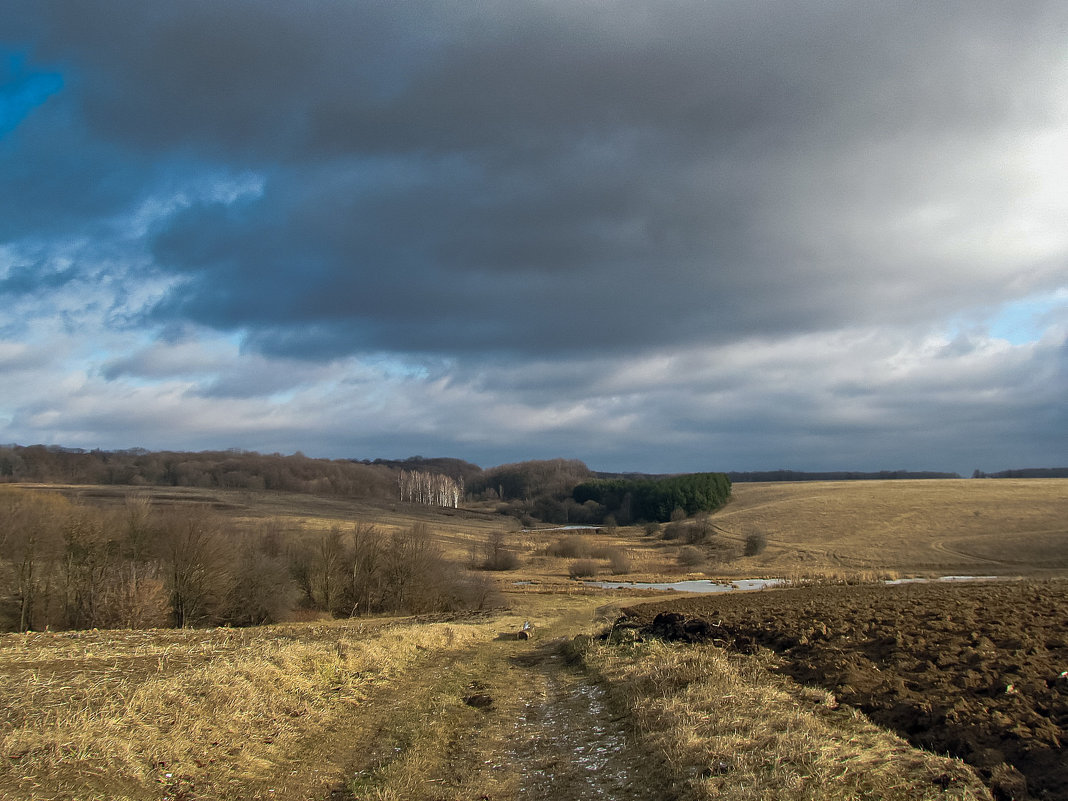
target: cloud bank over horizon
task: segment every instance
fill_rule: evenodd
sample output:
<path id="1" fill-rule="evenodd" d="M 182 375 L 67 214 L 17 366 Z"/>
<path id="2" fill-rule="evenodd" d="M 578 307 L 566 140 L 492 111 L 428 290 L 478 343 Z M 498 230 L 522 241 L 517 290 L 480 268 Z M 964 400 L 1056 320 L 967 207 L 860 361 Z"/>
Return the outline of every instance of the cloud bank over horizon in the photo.
<path id="1" fill-rule="evenodd" d="M 86 5 L 0 0 L 0 312 L 0 441 L 91 447 L 194 450 L 231 447 L 352 458 L 447 454 L 485 465 L 563 455 L 605 470 L 898 469 L 971 471 L 1061 464 L 1068 449 L 1068 50 L 1068 8 L 1052 2 L 1010 8 L 998 3 L 809 3 L 797 8 L 750 2 L 480 4 L 198 1 L 169 6 L 110 0 Z"/>

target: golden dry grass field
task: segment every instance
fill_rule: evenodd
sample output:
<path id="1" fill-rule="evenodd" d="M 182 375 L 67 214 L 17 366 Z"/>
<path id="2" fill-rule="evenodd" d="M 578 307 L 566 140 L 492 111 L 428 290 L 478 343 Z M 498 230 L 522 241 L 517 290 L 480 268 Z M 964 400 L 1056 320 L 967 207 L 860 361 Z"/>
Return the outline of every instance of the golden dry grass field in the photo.
<path id="1" fill-rule="evenodd" d="M 281 519 L 287 531 L 313 531 L 370 522 L 383 531 L 426 522 L 449 555 L 466 564 L 496 530 L 519 556 L 518 570 L 491 574 L 501 592 L 500 606 L 474 615 L 446 618 L 321 620 L 245 629 L 62 632 L 0 635 L 0 799 L 26 799 L 535 799 L 634 798 L 719 799 L 991 798 L 987 789 L 967 764 L 913 748 L 817 688 L 800 687 L 778 673 L 769 656 L 728 654 L 712 645 L 614 644 L 595 640 L 626 606 L 651 597 L 651 591 L 599 590 L 569 578 L 574 558 L 551 553 L 562 540 L 581 535 L 604 579 L 767 576 L 856 580 L 879 575 L 995 574 L 1004 576 L 1068 574 L 1068 479 L 736 484 L 732 501 L 710 519 L 716 529 L 698 564 L 679 562 L 685 544 L 632 527 L 600 532 L 525 531 L 484 509 L 443 510 L 279 493 L 137 488 L 158 506 L 203 504 L 237 520 Z M 33 491 L 62 493 L 76 502 L 121 505 L 127 492 L 120 487 L 37 487 Z M 767 536 L 767 548 L 756 556 L 741 555 L 745 536 L 757 531 Z M 534 622 L 533 639 L 514 638 L 524 621 Z"/>
<path id="2" fill-rule="evenodd" d="M 725 529 L 743 536 L 751 530 L 766 532 L 770 547 L 756 562 L 762 569 L 787 572 L 829 569 L 885 571 L 931 575 L 936 573 L 1033 574 L 1068 571 L 1068 479 L 1005 480 L 925 480 L 735 484 L 732 501 L 713 518 Z"/>

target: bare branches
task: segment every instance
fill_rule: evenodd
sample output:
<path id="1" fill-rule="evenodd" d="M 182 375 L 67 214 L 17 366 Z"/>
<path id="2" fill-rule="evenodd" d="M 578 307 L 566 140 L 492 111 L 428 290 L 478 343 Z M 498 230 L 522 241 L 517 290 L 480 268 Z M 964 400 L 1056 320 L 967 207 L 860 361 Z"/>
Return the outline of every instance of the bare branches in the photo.
<path id="1" fill-rule="evenodd" d="M 401 470 L 398 475 L 399 500 L 426 505 L 450 508 L 458 508 L 464 493 L 462 478 L 457 480 L 445 475 L 419 471 L 407 471 Z"/>

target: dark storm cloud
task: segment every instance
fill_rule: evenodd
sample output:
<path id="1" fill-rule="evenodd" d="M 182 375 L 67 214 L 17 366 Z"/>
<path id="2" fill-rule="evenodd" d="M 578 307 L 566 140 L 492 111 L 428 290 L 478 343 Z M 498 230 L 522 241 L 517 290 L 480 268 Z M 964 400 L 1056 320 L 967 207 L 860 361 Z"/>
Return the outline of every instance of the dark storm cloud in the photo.
<path id="1" fill-rule="evenodd" d="M 1063 3 L 582 2 L 499 3 L 185 0 L 173 3 L 0 0 L 0 368 L 0 439 L 119 446 L 287 449 L 332 456 L 448 453 L 488 464 L 563 453 L 607 469 L 986 469 L 1056 462 L 1065 429 L 1065 300 L 1068 283 L 1064 138 L 1068 117 L 1068 11 Z"/>
<path id="2" fill-rule="evenodd" d="M 996 219 L 999 178 L 961 174 L 1019 124 L 1040 122 L 1049 112 L 1040 82 L 1066 31 L 1056 3 L 1018 8 L 976 3 L 928 5 L 825 3 L 792 7 L 759 3 L 589 4 L 320 3 L 190 2 L 173 4 L 40 4 L 34 56 L 70 70 L 71 97 L 92 137 L 146 156 L 195 159 L 261 171 L 268 179 L 262 195 L 239 206 L 193 206 L 158 229 L 153 251 L 160 266 L 185 278 L 157 308 L 157 316 L 246 331 L 252 347 L 316 359 L 369 350 L 527 352 L 610 351 L 696 341 L 827 329 L 858 321 L 910 322 L 1001 297 L 1005 275 L 965 253 L 932 252 L 915 230 L 875 234 L 885 222 L 946 198 Z"/>

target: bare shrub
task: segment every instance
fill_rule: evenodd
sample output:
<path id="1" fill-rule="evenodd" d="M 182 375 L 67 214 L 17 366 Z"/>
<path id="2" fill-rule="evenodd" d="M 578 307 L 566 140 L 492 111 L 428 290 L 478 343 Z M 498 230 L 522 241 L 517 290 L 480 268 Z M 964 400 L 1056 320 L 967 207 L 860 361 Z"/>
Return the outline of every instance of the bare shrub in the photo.
<path id="1" fill-rule="evenodd" d="M 548 546 L 546 552 L 551 556 L 566 558 L 589 558 L 593 548 L 591 540 L 587 536 L 573 535 L 564 538 Z"/>
<path id="2" fill-rule="evenodd" d="M 679 563 L 684 566 L 693 567 L 703 564 L 706 560 L 705 554 L 699 548 L 689 545 L 680 549 L 677 558 Z"/>
<path id="3" fill-rule="evenodd" d="M 70 510 L 69 502 L 58 496 L 36 495 L 23 490 L 3 488 L 0 492 L 0 619 L 4 628 L 20 631 L 41 628 L 61 618 L 62 602 L 54 588 L 61 584 L 60 573 L 64 545 L 63 523 Z"/>
<path id="4" fill-rule="evenodd" d="M 626 550 L 620 549 L 614 549 L 608 557 L 611 572 L 615 575 L 622 575 L 630 572 L 632 568 L 632 562 L 629 554 Z"/>
<path id="5" fill-rule="evenodd" d="M 682 538 L 686 533 L 686 527 L 683 521 L 686 519 L 685 511 L 679 507 L 675 507 L 670 517 L 670 522 L 662 530 L 662 538 L 665 540 L 673 540 Z"/>
<path id="6" fill-rule="evenodd" d="M 270 527 L 264 526 L 258 530 L 248 531 L 241 533 L 234 543 L 234 560 L 232 568 L 232 579 L 226 597 L 223 618 L 229 624 L 240 626 L 257 625 L 279 622 L 287 616 L 295 600 L 292 583 Z"/>
<path id="7" fill-rule="evenodd" d="M 383 565 L 385 560 L 384 538 L 374 525 L 358 522 L 353 525 L 346 553 L 344 586 L 339 604 L 333 611 L 335 615 L 349 617 L 382 608 Z"/>
<path id="8" fill-rule="evenodd" d="M 507 535 L 499 530 L 490 534 L 486 542 L 482 544 L 480 559 L 478 559 L 476 565 L 478 569 L 489 571 L 508 571 L 517 569 L 520 564 L 519 556 L 507 546 Z"/>
<path id="9" fill-rule="evenodd" d="M 494 607 L 501 606 L 504 602 L 504 597 L 492 579 L 487 576 L 472 573 L 468 573 L 457 581 L 456 598 L 458 602 L 459 608 L 472 609 L 479 611 Z"/>
<path id="10" fill-rule="evenodd" d="M 599 571 L 599 565 L 597 561 L 592 559 L 579 559 L 569 564 L 569 574 L 571 578 L 584 578 L 595 577 Z"/>
<path id="11" fill-rule="evenodd" d="M 656 536 L 661 532 L 661 523 L 654 521 L 653 522 L 649 522 L 644 525 L 644 534 L 651 537 Z"/>
<path id="12" fill-rule="evenodd" d="M 687 526 L 680 522 L 673 522 L 664 526 L 661 531 L 661 536 L 663 540 L 670 541 L 681 539 L 685 536 Z"/>
<path id="13" fill-rule="evenodd" d="M 763 552 L 767 545 L 767 537 L 765 533 L 761 531 L 750 532 L 746 537 L 744 547 L 744 552 L 745 556 L 754 556 Z"/>
<path id="14" fill-rule="evenodd" d="M 687 542 L 692 545 L 699 545 L 707 543 L 712 539 L 713 533 L 713 528 L 710 520 L 707 514 L 703 514 L 696 519 L 686 528 L 684 536 Z"/>

